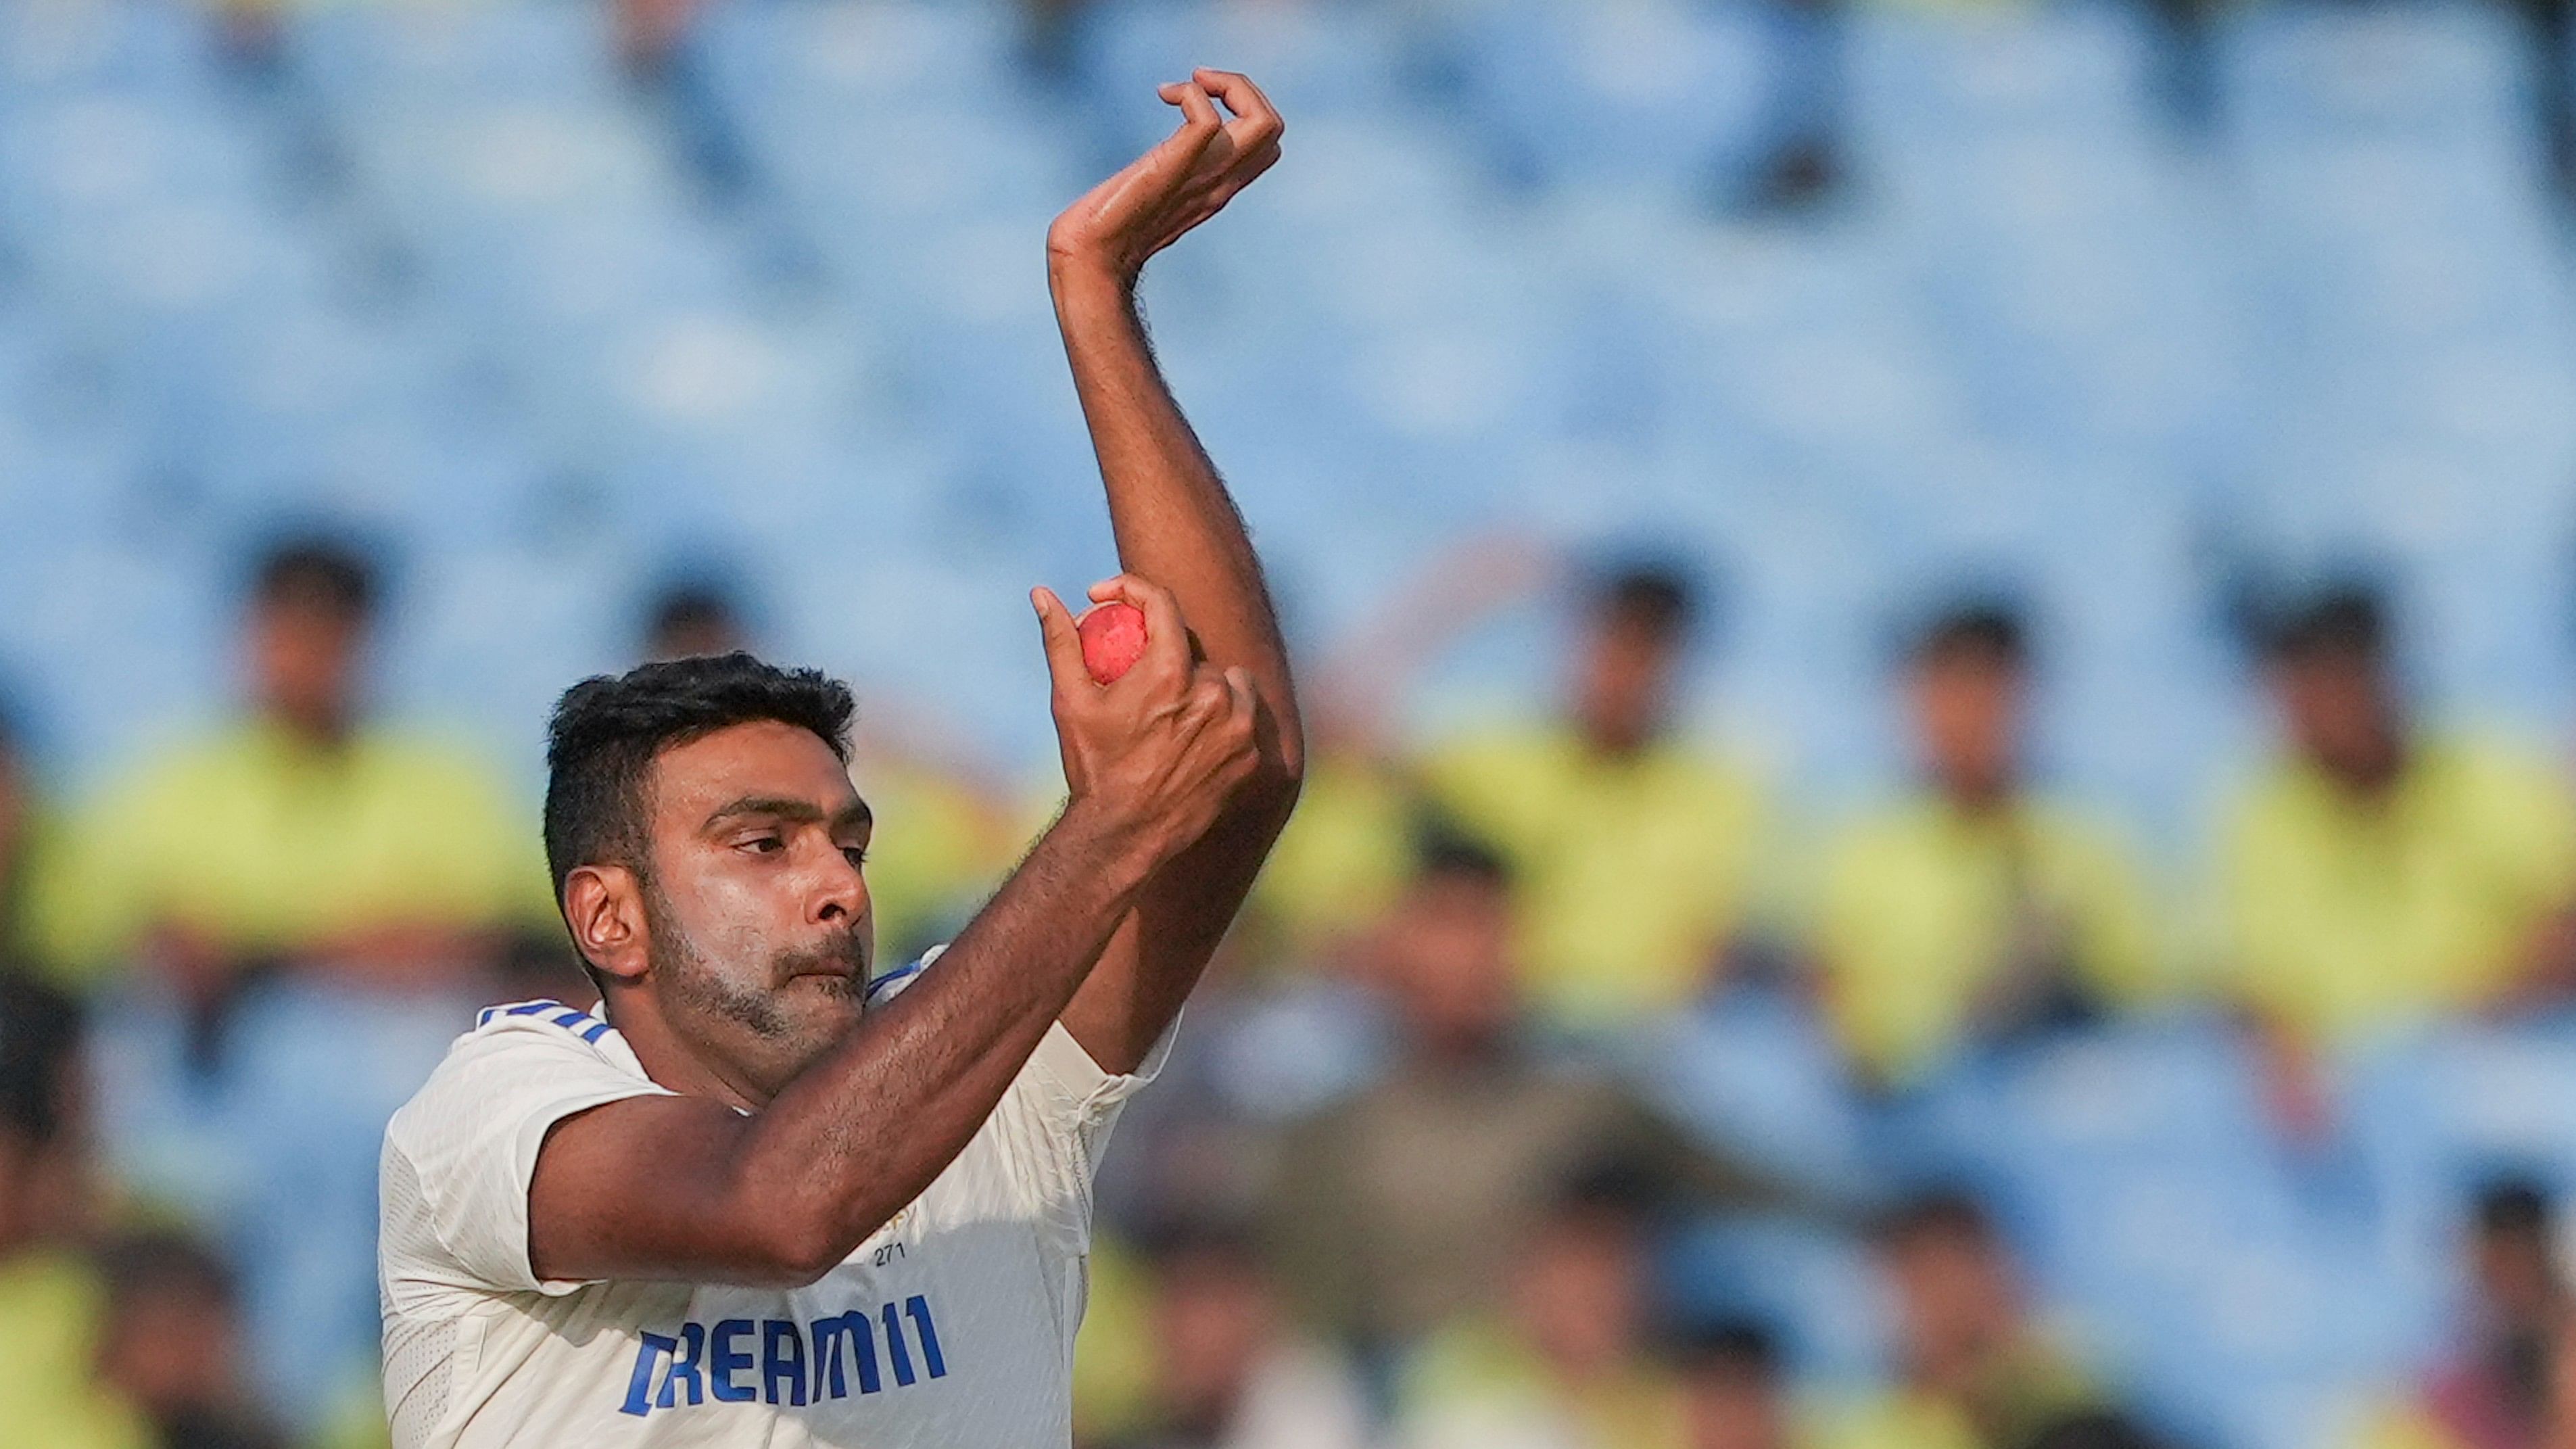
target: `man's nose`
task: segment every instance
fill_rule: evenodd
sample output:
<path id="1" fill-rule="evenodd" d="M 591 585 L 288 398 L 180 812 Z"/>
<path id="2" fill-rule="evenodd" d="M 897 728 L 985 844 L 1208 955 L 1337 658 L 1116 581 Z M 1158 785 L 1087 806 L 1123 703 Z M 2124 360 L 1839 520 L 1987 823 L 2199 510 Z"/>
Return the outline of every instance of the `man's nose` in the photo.
<path id="1" fill-rule="evenodd" d="M 839 848 L 831 848 L 821 864 L 809 907 L 809 917 L 821 925 L 846 926 L 860 917 L 866 908 L 869 897 L 862 872 Z"/>

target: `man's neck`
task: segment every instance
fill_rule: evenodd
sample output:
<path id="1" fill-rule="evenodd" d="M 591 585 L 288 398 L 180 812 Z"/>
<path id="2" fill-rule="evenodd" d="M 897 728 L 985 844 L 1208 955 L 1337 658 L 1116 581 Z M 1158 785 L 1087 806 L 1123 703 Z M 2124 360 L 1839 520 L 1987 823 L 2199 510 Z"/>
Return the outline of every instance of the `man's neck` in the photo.
<path id="1" fill-rule="evenodd" d="M 2393 735 L 2366 751 L 2332 759 L 2320 758 L 2314 762 L 2345 793 L 2374 805 L 2384 802 L 2401 783 L 2411 758 L 2403 740 Z"/>
<path id="2" fill-rule="evenodd" d="M 1508 1029 L 1469 1035 L 1420 1037 L 1407 1056 L 1408 1071 L 1416 1077 L 1444 1082 L 1487 1079 L 1505 1071 L 1518 1056 L 1518 1040 Z"/>
<path id="3" fill-rule="evenodd" d="M 1662 740 L 1663 732 L 1659 726 L 1633 731 L 1612 731 L 1578 722 L 1576 733 L 1588 754 L 1600 761 L 1621 764 L 1633 762 L 1653 749 Z"/>
<path id="4" fill-rule="evenodd" d="M 2021 792 L 2017 780 L 2008 774 L 1987 778 L 1951 776 L 1937 778 L 1934 785 L 1940 796 L 1954 813 L 1971 820 L 1982 821 L 1991 820 L 2006 814 L 2019 799 Z"/>
<path id="5" fill-rule="evenodd" d="M 729 1069 L 711 1053 L 672 1030 L 656 1011 L 629 1000 L 619 1000 L 623 992 L 610 994 L 602 1003 L 603 1012 L 636 1056 L 646 1075 L 657 1085 L 680 1095 L 713 1099 L 747 1114 L 763 1110 L 776 1094 L 762 1089 L 745 1074 Z"/>
<path id="6" fill-rule="evenodd" d="M 301 750 L 317 754 L 337 753 L 346 747 L 355 734 L 354 719 L 346 712 L 318 714 L 269 705 L 260 710 L 259 717 L 269 728 Z"/>

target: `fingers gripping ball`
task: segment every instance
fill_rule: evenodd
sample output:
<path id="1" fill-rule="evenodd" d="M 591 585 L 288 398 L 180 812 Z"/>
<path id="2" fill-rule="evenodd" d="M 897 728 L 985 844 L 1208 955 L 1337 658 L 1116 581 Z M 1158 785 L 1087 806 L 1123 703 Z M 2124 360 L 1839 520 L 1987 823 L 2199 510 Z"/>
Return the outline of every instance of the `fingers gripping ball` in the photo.
<path id="1" fill-rule="evenodd" d="M 1101 684 L 1112 683 L 1129 671 L 1144 655 L 1147 639 L 1145 614 L 1135 606 L 1113 600 L 1086 610 L 1076 622 L 1085 664 L 1092 677 Z"/>

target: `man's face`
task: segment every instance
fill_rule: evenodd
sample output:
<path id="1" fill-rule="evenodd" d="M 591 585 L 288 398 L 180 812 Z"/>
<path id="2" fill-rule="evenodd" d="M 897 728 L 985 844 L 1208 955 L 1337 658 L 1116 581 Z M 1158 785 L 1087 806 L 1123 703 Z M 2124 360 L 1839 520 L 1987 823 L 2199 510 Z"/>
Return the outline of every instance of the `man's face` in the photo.
<path id="1" fill-rule="evenodd" d="M 218 1294 L 202 1286 L 174 1283 L 160 1285 L 116 1307 L 100 1350 L 102 1377 L 153 1417 L 173 1416 L 189 1410 L 220 1407 L 236 1395 L 238 1380 L 238 1326 L 232 1309 Z"/>
<path id="2" fill-rule="evenodd" d="M 2018 1330 L 2020 1315 L 2018 1285 L 1999 1245 L 1980 1233 L 1947 1225 L 1917 1230 L 1889 1250 L 1890 1275 L 1896 1291 L 1905 1358 L 1918 1365 L 1946 1365 L 1975 1360 L 2007 1346 Z"/>
<path id="3" fill-rule="evenodd" d="M 6 882 L 11 875 L 27 833 L 29 818 L 32 814 L 32 803 L 24 766 L 14 748 L 4 740 L 0 740 L 0 882 Z"/>
<path id="4" fill-rule="evenodd" d="M 1958 653 L 1924 659 L 1912 667 L 1907 694 L 1922 766 L 1945 791 L 1981 799 L 2007 791 L 2017 774 L 2026 692 L 2023 671 L 2005 660 L 1984 654 Z"/>
<path id="5" fill-rule="evenodd" d="M 773 721 L 733 726 L 662 752 L 653 769 L 650 816 L 651 875 L 646 890 L 651 987 L 671 1027 L 772 1095 L 858 1023 L 874 947 L 871 905 L 860 868 L 873 823 L 836 754 L 811 731 Z"/>
<path id="6" fill-rule="evenodd" d="M 1589 628 L 1576 661 L 1573 705 L 1578 725 L 1595 748 L 1614 754 L 1643 748 L 1662 731 L 1669 711 L 1678 656 L 1676 641 L 1661 632 L 1629 619 L 1611 615 L 1596 619 Z"/>
<path id="7" fill-rule="evenodd" d="M 2394 692 L 2383 666 L 2374 658 L 2354 650 L 2324 649 L 2274 663 L 2269 678 L 2276 704 L 2293 748 L 2336 774 L 2368 776 L 2383 765 L 2395 739 Z"/>
<path id="8" fill-rule="evenodd" d="M 1686 1406 L 1689 1449 L 1781 1449 L 1790 1442 L 1786 1405 L 1777 1376 L 1765 1368 L 1743 1363 L 1725 1363 L 1696 1370 L 1688 1378 Z"/>
<path id="9" fill-rule="evenodd" d="M 1408 1032 L 1420 1042 L 1446 1050 L 1469 1050 L 1483 1045 L 1509 1030 L 1518 1006 L 1510 948 L 1511 919 L 1508 896 L 1500 884 L 1466 875 L 1437 875 L 1414 884 L 1386 922 L 1381 938 L 1385 979 L 1403 1013 Z"/>
<path id="10" fill-rule="evenodd" d="M 1190 1423 L 1223 1423 L 1247 1392 L 1271 1335 L 1273 1312 L 1267 1286 L 1251 1266 L 1221 1255 L 1192 1255 L 1168 1267 L 1163 1277 L 1157 1311 L 1158 1376 L 1164 1399 Z"/>
<path id="11" fill-rule="evenodd" d="M 353 717 L 359 664 L 365 640 L 365 622 L 359 615 L 315 601 L 284 598 L 255 605 L 248 620 L 246 645 L 252 692 L 260 709 L 318 734 L 340 730 Z"/>
<path id="12" fill-rule="evenodd" d="M 2514 1326 L 2547 1326 L 2559 1311 L 2561 1294 L 2552 1243 L 2544 1229 L 2507 1228 L 2484 1231 L 2476 1240 L 2472 1265 L 2487 1310 L 2497 1319 Z"/>
<path id="13" fill-rule="evenodd" d="M 1579 1210 L 1544 1226 L 1522 1265 L 1514 1297 L 1516 1315 L 1538 1352 L 1560 1375 L 1577 1382 L 1616 1370 L 1635 1360 L 1645 1323 L 1646 1307 L 1640 1247 L 1632 1226 L 1608 1216 Z"/>

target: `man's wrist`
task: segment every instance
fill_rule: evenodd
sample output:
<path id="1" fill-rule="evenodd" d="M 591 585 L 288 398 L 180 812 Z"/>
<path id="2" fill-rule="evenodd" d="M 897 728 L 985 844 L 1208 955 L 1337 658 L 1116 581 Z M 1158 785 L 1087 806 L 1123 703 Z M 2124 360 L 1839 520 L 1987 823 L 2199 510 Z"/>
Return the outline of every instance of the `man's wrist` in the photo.
<path id="1" fill-rule="evenodd" d="M 1049 834 L 1074 853 L 1085 871 L 1122 894 L 1141 889 L 1169 852 L 1161 831 L 1150 817 L 1120 807 L 1094 794 L 1071 798 Z"/>
<path id="2" fill-rule="evenodd" d="M 1059 310 L 1095 307 L 1124 312 L 1132 305 L 1136 277 L 1111 259 L 1090 249 L 1050 247 L 1048 255 L 1049 285 Z"/>

